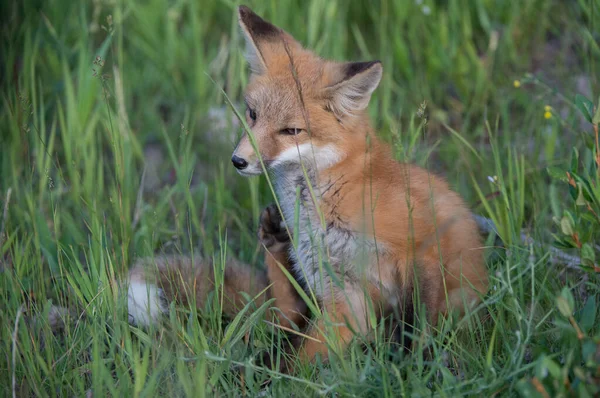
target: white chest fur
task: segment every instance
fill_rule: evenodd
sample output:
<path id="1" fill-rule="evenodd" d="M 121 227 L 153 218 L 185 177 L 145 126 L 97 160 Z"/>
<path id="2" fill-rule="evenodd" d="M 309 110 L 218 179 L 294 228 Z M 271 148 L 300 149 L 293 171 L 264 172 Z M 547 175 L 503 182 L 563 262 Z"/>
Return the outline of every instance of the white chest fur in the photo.
<path id="1" fill-rule="evenodd" d="M 290 256 L 293 262 L 297 277 L 302 279 L 321 297 L 330 290 L 331 283 L 337 284 L 349 282 L 357 282 L 376 249 L 373 238 L 365 238 L 364 234 L 353 230 L 340 219 L 332 220 L 332 214 L 323 214 L 320 206 L 325 189 L 324 186 L 330 187 L 330 183 L 320 186 L 314 182 L 309 185 L 302 170 L 298 168 L 287 167 L 284 173 L 278 173 L 275 179 L 275 189 L 287 225 L 294 236 L 294 243 L 290 249 Z M 314 175 L 307 173 L 310 181 L 315 181 Z"/>

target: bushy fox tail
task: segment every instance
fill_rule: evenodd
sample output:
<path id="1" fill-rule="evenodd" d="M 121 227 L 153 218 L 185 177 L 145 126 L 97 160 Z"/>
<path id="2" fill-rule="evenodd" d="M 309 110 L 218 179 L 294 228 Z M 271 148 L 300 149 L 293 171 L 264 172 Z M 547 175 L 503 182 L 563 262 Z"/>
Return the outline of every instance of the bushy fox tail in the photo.
<path id="1" fill-rule="evenodd" d="M 147 326 L 158 321 L 163 314 L 168 311 L 168 304 L 173 301 L 184 306 L 194 305 L 199 309 L 203 308 L 209 293 L 215 289 L 215 270 L 212 263 L 204 259 L 185 256 L 174 255 L 141 259 L 136 262 L 129 273 L 128 282 L 128 309 L 130 323 L 142 326 Z M 265 271 L 253 268 L 236 260 L 229 260 L 225 267 L 223 277 L 223 313 L 227 316 L 235 316 L 246 303 L 242 292 L 253 298 L 266 289 L 268 285 L 268 279 Z M 257 297 L 255 301 L 258 306 L 262 305 L 267 298 L 265 293 Z"/>

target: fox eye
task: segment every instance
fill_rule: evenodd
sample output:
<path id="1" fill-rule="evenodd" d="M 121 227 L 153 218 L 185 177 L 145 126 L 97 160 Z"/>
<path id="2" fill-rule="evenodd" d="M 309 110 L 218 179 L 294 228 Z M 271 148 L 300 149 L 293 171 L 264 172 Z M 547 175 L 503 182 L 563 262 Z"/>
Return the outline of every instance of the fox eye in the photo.
<path id="1" fill-rule="evenodd" d="M 257 115 L 254 109 L 248 108 L 248 114 L 250 118 L 252 121 L 256 121 Z"/>
<path id="2" fill-rule="evenodd" d="M 287 128 L 280 131 L 281 134 L 290 135 L 295 135 L 299 134 L 302 130 L 297 128 Z"/>

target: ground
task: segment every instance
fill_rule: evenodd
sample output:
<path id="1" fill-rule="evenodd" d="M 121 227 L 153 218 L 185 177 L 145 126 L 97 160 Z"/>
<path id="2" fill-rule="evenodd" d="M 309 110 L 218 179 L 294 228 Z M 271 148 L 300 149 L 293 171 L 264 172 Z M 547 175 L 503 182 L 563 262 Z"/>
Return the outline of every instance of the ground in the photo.
<path id="1" fill-rule="evenodd" d="M 148 331 L 131 326 L 118 284 L 136 258 L 165 253 L 184 253 L 213 258 L 218 269 L 232 256 L 260 268 L 263 261 L 255 234 L 260 210 L 273 200 L 264 178 L 242 179 L 228 160 L 241 129 L 222 92 L 238 104 L 248 75 L 235 13 L 236 1 L 98 0 L 6 1 L 0 6 L 2 46 L 2 104 L 0 123 L 0 306 L 0 395 L 138 396 L 173 395 L 256 395 L 419 396 L 494 395 L 555 396 L 598 392 L 600 382 L 599 299 L 600 186 L 597 131 L 600 84 L 600 4 L 599 0 L 447 1 L 384 0 L 377 2 L 321 1 L 249 2 L 254 11 L 284 28 L 321 56 L 339 60 L 382 60 L 385 74 L 369 108 L 381 137 L 393 146 L 398 160 L 415 162 L 447 178 L 476 214 L 495 221 L 495 230 L 485 235 L 491 287 L 482 305 L 452 330 L 444 324 L 429 334 L 422 324 L 416 328 L 414 348 L 405 354 L 384 341 L 384 328 L 373 322 L 377 342 L 366 346 L 358 340 L 343 356 L 332 357 L 331 364 L 303 367 L 293 377 L 267 372 L 254 364 L 261 352 L 281 343 L 252 307 L 235 321 L 221 319 L 219 289 L 203 310 L 174 307 L 162 326 Z"/>

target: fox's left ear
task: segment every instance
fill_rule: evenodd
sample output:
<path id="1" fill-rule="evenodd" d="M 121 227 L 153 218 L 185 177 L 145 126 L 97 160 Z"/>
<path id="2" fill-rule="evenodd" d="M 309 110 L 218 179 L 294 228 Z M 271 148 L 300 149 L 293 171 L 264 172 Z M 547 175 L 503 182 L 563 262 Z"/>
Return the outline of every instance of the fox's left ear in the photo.
<path id="1" fill-rule="evenodd" d="M 238 9 L 239 24 L 244 34 L 246 41 L 246 58 L 253 73 L 260 74 L 267 72 L 269 62 L 273 62 L 273 58 L 279 55 L 288 55 L 285 48 L 286 44 L 292 48 L 302 47 L 289 34 L 267 21 L 263 19 L 246 6 L 241 5 Z"/>
<path id="2" fill-rule="evenodd" d="M 341 64 L 331 65 L 333 78 L 338 82 L 325 88 L 325 92 L 328 99 L 328 104 L 332 111 L 340 118 L 346 115 L 352 115 L 367 108 L 371 95 L 378 85 L 382 77 L 382 73 L 383 69 L 380 61 L 372 61 L 368 62 L 356 62 Z"/>
<path id="3" fill-rule="evenodd" d="M 264 20 L 256 14 L 247 6 L 241 5 L 238 9 L 239 24 L 244 34 L 246 41 L 246 58 L 253 73 L 261 74 L 267 70 L 265 55 L 261 49 L 261 42 L 276 41 L 281 32 L 279 28 Z"/>

